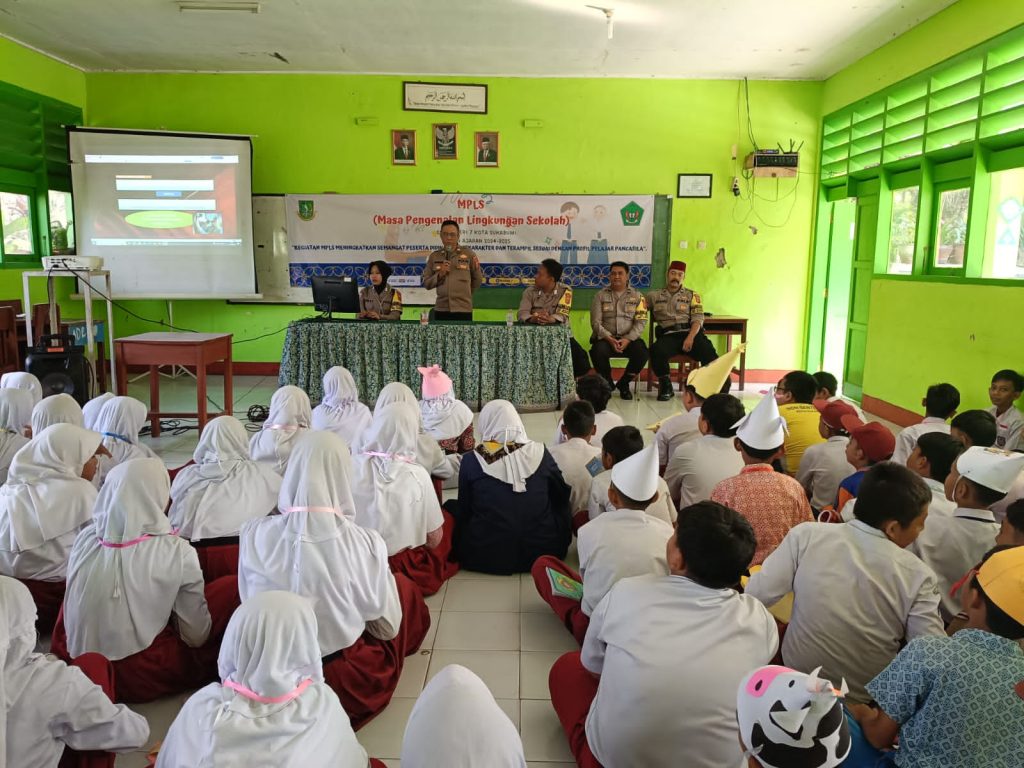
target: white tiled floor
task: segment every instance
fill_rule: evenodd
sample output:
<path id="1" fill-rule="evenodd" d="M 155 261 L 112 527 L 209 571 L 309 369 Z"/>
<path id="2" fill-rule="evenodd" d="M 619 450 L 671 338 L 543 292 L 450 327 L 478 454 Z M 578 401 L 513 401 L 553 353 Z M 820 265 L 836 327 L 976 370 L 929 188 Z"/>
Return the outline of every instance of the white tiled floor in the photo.
<path id="1" fill-rule="evenodd" d="M 550 705 L 547 678 L 550 667 L 561 654 L 579 647 L 538 596 L 529 574 L 505 577 L 461 572 L 427 601 L 433 623 L 420 652 L 407 658 L 400 682 L 390 706 L 357 735 L 370 755 L 384 760 L 390 766 L 398 766 L 405 724 L 414 703 L 426 682 L 447 664 L 460 663 L 477 673 L 485 681 L 500 705 L 520 729 L 530 767 L 550 768 L 574 765 L 564 734 Z M 616 394 L 608 407 L 622 416 L 626 423 L 639 427 L 648 441 L 653 434 L 643 428 L 679 410 L 678 402 L 658 403 L 654 393 L 642 392 L 634 402 L 623 402 Z M 274 377 L 236 377 L 234 410 L 244 421 L 246 409 L 253 404 L 268 404 L 277 383 Z M 159 439 L 144 439 L 172 468 L 189 461 L 199 435 L 194 429 L 180 436 L 167 433 Z M 150 720 L 152 744 L 160 741 L 187 696 L 179 696 L 134 708 Z M 187 410 L 195 407 L 195 384 L 190 378 L 164 379 L 161 390 L 161 407 Z M 550 442 L 558 421 L 558 413 L 524 414 L 523 420 L 531 439 Z M 119 756 L 117 768 L 133 768 L 146 764 L 141 753 Z M 148 403 L 148 381 L 144 378 L 131 385 L 130 393 Z M 748 383 L 746 393 L 733 392 L 747 401 L 756 401 L 764 385 Z M 214 387 L 212 399 L 219 402 L 219 387 Z M 575 560 L 574 546 L 568 559 Z"/>

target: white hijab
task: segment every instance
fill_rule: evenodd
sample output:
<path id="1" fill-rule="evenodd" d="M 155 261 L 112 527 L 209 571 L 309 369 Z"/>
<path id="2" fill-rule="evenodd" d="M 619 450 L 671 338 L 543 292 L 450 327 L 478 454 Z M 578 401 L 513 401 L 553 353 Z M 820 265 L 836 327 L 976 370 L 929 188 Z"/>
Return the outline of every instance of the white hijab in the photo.
<path id="1" fill-rule="evenodd" d="M 424 430 L 436 440 L 446 440 L 461 436 L 464 431 L 473 424 L 473 414 L 470 408 L 463 402 L 455 398 L 449 382 L 447 391 L 432 397 L 424 397 L 420 402 L 420 411 Z"/>
<path id="2" fill-rule="evenodd" d="M 113 467 L 128 460 L 138 458 L 156 458 L 156 454 L 147 446 L 140 443 L 137 436 L 148 416 L 148 407 L 137 399 L 126 396 L 115 396 L 103 404 L 94 429 L 102 435 L 103 443 L 112 456 L 101 456 L 98 473 L 94 482 L 99 487 Z"/>
<path id="3" fill-rule="evenodd" d="M 27 391 L 15 389 L 0 389 L 0 484 L 7 482 L 9 468 L 18 451 L 28 443 L 29 439 L 24 436 L 23 430 L 27 425 L 25 420 L 31 412 L 31 394 Z"/>
<path id="4" fill-rule="evenodd" d="M 317 623 L 310 601 L 286 591 L 271 591 L 254 596 L 242 604 L 231 617 L 221 647 L 218 665 L 222 682 L 209 685 L 192 696 L 175 719 L 159 752 L 156 768 L 225 768 L 269 761 L 281 768 L 307 768 L 329 764 L 334 768 L 367 768 L 368 756 L 355 737 L 349 719 L 333 690 L 324 681 L 317 637 Z"/>
<path id="5" fill-rule="evenodd" d="M 43 399 L 43 392 L 41 384 L 38 378 L 32 374 L 25 372 L 16 371 L 3 374 L 0 378 L 0 389 L 20 389 L 30 392 L 33 406 Z"/>
<path id="6" fill-rule="evenodd" d="M 404 735 L 401 757 L 402 768 L 525 768 L 526 764 L 522 742 L 516 727 L 499 706 L 483 681 L 469 669 L 455 664 L 445 667 L 429 682 L 418 698 L 409 718 Z"/>
<path id="7" fill-rule="evenodd" d="M 249 454 L 248 435 L 242 423 L 232 416 L 220 416 L 208 422 L 193 455 L 195 464 L 186 467 L 178 473 L 171 487 L 170 521 L 180 536 L 194 541 L 238 535 L 243 524 L 250 519 L 267 516 L 275 509 L 282 480 L 269 466 L 251 460 Z"/>
<path id="8" fill-rule="evenodd" d="M 390 556 L 410 547 L 417 547 L 426 543 L 427 534 L 443 525 L 443 517 L 427 470 L 416 463 L 419 414 L 410 404 L 394 403 L 376 410 L 359 452 L 353 459 L 352 488 L 358 525 L 378 531 L 383 536 Z"/>
<path id="9" fill-rule="evenodd" d="M 536 472 L 543 458 L 544 446 L 529 439 L 521 419 L 510 402 L 503 400 L 492 400 L 481 409 L 478 427 L 482 442 L 496 443 L 503 447 L 513 443 L 521 444 L 519 448 L 492 463 L 488 463 L 476 450 L 474 452 L 484 472 L 494 478 L 512 486 L 515 492 L 526 492 L 526 480 Z"/>
<path id="10" fill-rule="evenodd" d="M 114 397 L 114 393 L 104 392 L 88 401 L 82 408 L 85 429 L 95 429 L 97 426 L 98 418 L 103 406 L 106 402 Z"/>
<path id="11" fill-rule="evenodd" d="M 35 549 L 50 541 L 80 528 L 92 518 L 96 492 L 91 483 L 80 476 L 85 465 L 100 446 L 100 435 L 69 424 L 57 424 L 44 430 L 17 453 L 10 468 L 7 485 L 0 487 L 0 548 L 17 553 Z"/>
<path id="12" fill-rule="evenodd" d="M 367 621 L 384 616 L 384 605 L 396 588 L 388 564 L 386 546 L 379 534 L 355 525 L 355 510 L 345 461 L 346 449 L 341 439 L 331 432 L 308 431 L 297 439 L 279 494 L 278 507 L 281 514 L 248 522 L 242 529 L 239 565 L 239 590 L 243 601 L 260 592 L 283 589 L 311 598 L 316 613 L 321 656 L 351 646 L 362 635 Z"/>
<path id="13" fill-rule="evenodd" d="M 324 395 L 322 401 L 312 412 L 312 429 L 333 431 L 350 444 L 354 443 L 370 424 L 371 416 L 369 408 L 360 402 L 358 390 L 350 372 L 342 366 L 334 366 L 325 373 L 323 380 Z"/>
<path id="14" fill-rule="evenodd" d="M 92 525 L 82 530 L 76 539 L 69 559 L 67 589 L 64 606 L 69 652 L 73 658 L 87 652 L 99 652 L 111 660 L 122 659 L 149 647 L 155 638 L 168 624 L 182 581 L 181 548 L 190 549 L 190 544 L 174 536 L 164 511 L 169 497 L 169 478 L 165 467 L 159 459 L 134 459 L 114 467 L 110 472 L 97 500 Z"/>
<path id="15" fill-rule="evenodd" d="M 31 413 L 31 426 L 33 435 L 38 434 L 51 425 L 61 423 L 65 423 L 84 428 L 84 418 L 82 409 L 73 397 L 65 393 L 59 393 L 45 398 L 35 405 Z"/>
<path id="16" fill-rule="evenodd" d="M 299 387 L 287 385 L 277 389 L 271 400 L 268 419 L 264 423 L 261 431 L 255 434 L 250 441 L 250 452 L 253 460 L 270 464 L 279 474 L 284 474 L 295 442 L 310 427 L 312 419 L 311 406 L 308 395 Z"/>
<path id="17" fill-rule="evenodd" d="M 6 767 L 7 721 L 12 717 L 9 713 L 13 703 L 19 699 L 31 677 L 28 662 L 33 655 L 37 635 L 35 626 L 37 615 L 36 607 L 28 588 L 16 580 L 5 576 L 0 576 L 0 748 L 0 768 Z"/>
<path id="18" fill-rule="evenodd" d="M 442 471 L 446 461 L 445 456 L 435 439 L 427 435 L 423 427 L 421 415 L 417 429 L 418 433 L 417 446 L 417 462 L 426 469 L 432 475 Z M 411 389 L 402 382 L 392 382 L 385 386 L 379 394 L 374 408 L 375 412 L 383 406 L 396 403 L 403 403 L 411 406 L 418 411 L 419 403 Z M 360 450 L 360 444 L 356 444 L 356 449 Z"/>

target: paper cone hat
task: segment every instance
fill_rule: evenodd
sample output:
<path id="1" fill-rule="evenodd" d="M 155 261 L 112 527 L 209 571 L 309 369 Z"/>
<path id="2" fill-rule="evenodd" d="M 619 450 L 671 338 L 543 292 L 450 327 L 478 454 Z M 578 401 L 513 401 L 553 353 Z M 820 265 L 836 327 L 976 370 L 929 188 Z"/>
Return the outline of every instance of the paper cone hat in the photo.
<path id="1" fill-rule="evenodd" d="M 741 354 L 745 349 L 746 344 L 740 344 L 722 356 L 713 361 L 709 364 L 692 370 L 687 379 L 687 384 L 693 386 L 699 396 L 705 399 L 720 392 Z"/>
<path id="2" fill-rule="evenodd" d="M 620 461 L 613 466 L 611 480 L 615 487 L 623 494 L 631 499 L 638 501 L 644 501 L 653 497 L 658 492 L 659 466 L 659 460 L 656 443 L 652 442 L 641 451 Z"/>
<path id="3" fill-rule="evenodd" d="M 977 575 L 980 586 L 991 601 L 1017 622 L 1024 623 L 1024 547 L 1015 547 L 993 554 L 981 567 Z"/>
<path id="4" fill-rule="evenodd" d="M 780 415 L 777 403 L 774 396 L 774 388 L 772 388 L 750 413 L 734 425 L 737 430 L 736 436 L 749 447 L 760 450 L 768 450 L 778 448 L 784 444 L 787 431 L 786 422 Z"/>
<path id="5" fill-rule="evenodd" d="M 1007 452 L 993 447 L 989 448 L 973 446 L 959 456 L 956 465 L 960 475 L 980 485 L 998 492 L 1007 493 L 1024 468 L 1024 454 Z"/>

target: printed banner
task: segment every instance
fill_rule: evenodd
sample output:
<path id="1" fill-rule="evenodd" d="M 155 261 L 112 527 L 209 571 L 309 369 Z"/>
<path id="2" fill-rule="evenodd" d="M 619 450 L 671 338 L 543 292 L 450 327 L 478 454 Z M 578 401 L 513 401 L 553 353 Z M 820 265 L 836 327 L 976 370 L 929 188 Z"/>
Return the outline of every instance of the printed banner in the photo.
<path id="1" fill-rule="evenodd" d="M 397 276 L 418 276 L 429 254 L 440 247 L 439 227 L 446 218 L 460 222 L 460 244 L 473 250 L 480 258 L 487 286 L 518 288 L 532 283 L 537 264 L 548 257 L 558 260 L 564 267 L 562 282 L 574 287 L 606 286 L 610 262 L 623 261 L 631 265 L 632 283 L 638 287 L 650 287 L 654 207 L 654 196 L 436 194 L 432 195 L 287 195 L 286 199 L 291 285 L 310 286 L 312 276 L 352 276 L 365 285 L 367 264 L 375 259 L 387 261 Z"/>

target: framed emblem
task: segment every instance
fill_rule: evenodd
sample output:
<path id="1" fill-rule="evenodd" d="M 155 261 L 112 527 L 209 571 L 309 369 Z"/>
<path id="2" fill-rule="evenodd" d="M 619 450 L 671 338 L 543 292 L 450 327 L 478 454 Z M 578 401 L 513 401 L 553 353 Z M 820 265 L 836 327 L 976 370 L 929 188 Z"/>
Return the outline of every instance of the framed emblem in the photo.
<path id="1" fill-rule="evenodd" d="M 298 215 L 301 220 L 306 221 L 310 221 L 314 219 L 316 215 L 315 208 L 315 204 L 313 200 L 300 200 L 298 203 Z"/>

